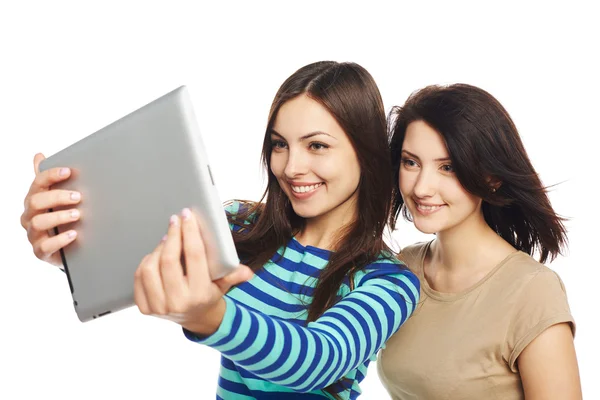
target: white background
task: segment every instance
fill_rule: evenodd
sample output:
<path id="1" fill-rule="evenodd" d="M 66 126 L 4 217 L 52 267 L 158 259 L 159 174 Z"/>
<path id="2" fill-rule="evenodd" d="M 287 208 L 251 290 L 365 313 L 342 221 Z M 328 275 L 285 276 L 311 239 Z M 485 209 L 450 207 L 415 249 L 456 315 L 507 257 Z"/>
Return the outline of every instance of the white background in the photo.
<path id="1" fill-rule="evenodd" d="M 65 399 L 188 398 L 213 399 L 218 371 L 219 353 L 187 341 L 174 324 L 143 316 L 134 308 L 82 325 L 75 315 L 65 275 L 34 257 L 19 222 L 24 197 L 33 177 L 32 160 L 35 152 L 54 153 L 180 85 L 189 86 L 222 198 L 258 198 L 264 187 L 258 157 L 270 103 L 281 82 L 302 65 L 319 60 L 356 61 L 370 71 L 380 87 L 387 110 L 426 84 L 464 82 L 480 86 L 494 94 L 511 113 L 545 185 L 554 185 L 550 198 L 559 213 L 569 217 L 570 251 L 549 266 L 563 277 L 578 327 L 576 343 L 585 399 L 600 398 L 596 361 L 600 358 L 598 339 L 598 267 L 596 229 L 598 225 L 597 194 L 598 80 L 598 16 L 587 3 L 567 2 L 471 4 L 357 2 L 224 2 L 220 5 L 199 5 L 194 2 L 35 2 L 19 1 L 0 5 L 0 159 L 3 179 L 1 217 L 2 274 L 0 280 L 0 399 L 60 398 Z M 363 385 L 365 399 L 386 399 L 373 365 Z M 406 223 L 393 236 L 403 246 L 424 238 Z"/>

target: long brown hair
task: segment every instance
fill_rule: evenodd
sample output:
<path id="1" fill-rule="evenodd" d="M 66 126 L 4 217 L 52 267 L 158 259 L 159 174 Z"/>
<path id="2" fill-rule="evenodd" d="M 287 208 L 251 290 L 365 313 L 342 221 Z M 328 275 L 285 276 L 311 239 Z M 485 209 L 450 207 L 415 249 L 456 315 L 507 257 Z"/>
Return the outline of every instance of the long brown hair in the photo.
<path id="1" fill-rule="evenodd" d="M 304 66 L 291 75 L 280 87 L 272 103 L 263 144 L 262 161 L 268 175 L 268 184 L 261 201 L 250 205 L 236 220 L 253 219 L 251 226 L 238 233 L 234 233 L 234 240 L 241 259 L 254 270 L 259 269 L 304 226 L 304 219 L 297 215 L 270 168 L 272 146 L 270 134 L 279 110 L 284 103 L 300 95 L 305 94 L 325 107 L 336 120 L 350 139 L 358 158 L 361 174 L 359 183 L 357 207 L 360 211 L 354 221 L 337 234 L 335 253 L 331 254 L 328 264 L 320 273 L 312 302 L 308 307 L 308 322 L 315 320 L 335 303 L 338 290 L 346 277 L 350 276 L 357 270 L 376 260 L 383 251 L 388 249 L 383 239 L 383 234 L 390 208 L 390 199 L 392 184 L 392 173 L 387 142 L 385 113 L 380 93 L 371 75 L 359 64 L 322 61 Z"/>
<path id="2" fill-rule="evenodd" d="M 394 174 L 393 203 L 389 222 L 394 227 L 402 208 L 404 218 L 410 219 L 399 190 L 399 171 L 402 147 L 408 125 L 415 121 L 424 121 L 444 138 L 458 180 L 465 189 L 483 200 L 482 210 L 486 223 L 505 240 L 517 249 L 533 255 L 536 250 L 540 253 L 539 261 L 543 263 L 549 258 L 553 260 L 567 243 L 566 230 L 563 224 L 564 219 L 556 214 L 550 203 L 547 192 L 529 159 L 515 125 L 505 108 L 491 94 L 480 88 L 465 84 L 455 84 L 447 86 L 431 85 L 413 93 L 402 107 L 394 107 L 389 115 L 391 157 Z"/>

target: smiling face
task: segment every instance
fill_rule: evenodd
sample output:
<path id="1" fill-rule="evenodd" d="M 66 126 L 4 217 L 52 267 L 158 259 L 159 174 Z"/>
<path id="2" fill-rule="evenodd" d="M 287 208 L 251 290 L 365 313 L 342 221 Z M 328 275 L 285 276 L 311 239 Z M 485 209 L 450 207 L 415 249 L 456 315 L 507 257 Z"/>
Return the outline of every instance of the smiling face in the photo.
<path id="1" fill-rule="evenodd" d="M 438 233 L 446 231 L 461 225 L 470 220 L 481 218 L 481 199 L 466 191 L 455 176 L 449 154 L 442 136 L 423 121 L 414 121 L 407 126 L 406 133 L 402 147 L 402 155 L 399 174 L 399 184 L 401 195 L 412 217 L 416 228 L 423 233 Z"/>
<path id="2" fill-rule="evenodd" d="M 341 216 L 340 221 L 349 216 L 354 217 L 356 210 L 357 189 L 360 179 L 360 168 L 356 153 L 347 135 L 326 108 L 316 101 L 303 94 L 284 103 L 279 110 L 271 131 L 272 152 L 270 158 L 271 171 L 290 201 L 295 213 L 299 216 L 308 219 L 334 216 Z"/>

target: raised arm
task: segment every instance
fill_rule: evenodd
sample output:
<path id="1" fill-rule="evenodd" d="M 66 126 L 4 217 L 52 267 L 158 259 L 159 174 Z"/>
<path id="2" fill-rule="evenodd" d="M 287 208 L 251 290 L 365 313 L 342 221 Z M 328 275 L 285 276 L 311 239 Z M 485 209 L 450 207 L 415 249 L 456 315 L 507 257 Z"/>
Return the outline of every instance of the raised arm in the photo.
<path id="1" fill-rule="evenodd" d="M 269 316 L 247 308 L 228 298 L 226 311 L 219 329 L 211 336 L 204 338 L 185 330 L 186 335 L 190 340 L 213 347 L 239 366 L 264 379 L 300 392 L 307 392 L 325 387 L 337 381 L 375 354 L 387 340 L 406 320 L 413 311 L 415 303 L 418 299 L 418 281 L 409 271 L 399 271 L 400 265 L 381 264 L 381 269 L 395 270 L 396 274 L 380 275 L 371 279 L 365 278 L 360 286 L 327 311 L 316 321 L 305 327 Z"/>
<path id="2" fill-rule="evenodd" d="M 210 281 L 206 252 L 196 219 L 187 208 L 182 213 L 183 219 L 173 216 L 166 236 L 153 252 L 145 257 L 136 271 L 134 292 L 136 304 L 143 314 L 153 315 L 174 321 L 181 325 L 190 339 L 212 346 L 232 361 L 261 378 L 298 391 L 306 392 L 325 387 L 336 381 L 372 356 L 411 314 L 418 299 L 419 288 L 418 280 L 411 272 L 392 262 L 372 264 L 355 289 L 317 320 L 305 327 L 282 320 L 245 307 L 224 296 L 230 286 L 251 278 L 250 270 L 244 266 L 218 281 Z M 186 273 L 181 265 L 182 251 L 186 262 Z"/>

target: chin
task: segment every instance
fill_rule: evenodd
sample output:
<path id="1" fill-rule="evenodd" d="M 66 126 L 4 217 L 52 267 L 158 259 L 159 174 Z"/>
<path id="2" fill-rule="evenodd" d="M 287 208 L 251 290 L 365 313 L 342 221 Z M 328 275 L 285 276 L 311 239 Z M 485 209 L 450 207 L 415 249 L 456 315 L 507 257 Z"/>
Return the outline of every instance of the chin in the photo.
<path id="1" fill-rule="evenodd" d="M 305 207 L 299 207 L 292 204 L 292 208 L 296 214 L 300 217 L 307 219 L 317 217 L 315 216 L 321 215 L 320 214 L 319 210 L 315 210 L 313 206 L 313 208 L 304 206 Z"/>
<path id="2" fill-rule="evenodd" d="M 423 229 L 415 225 L 416 229 L 422 233 L 425 234 L 435 234 L 440 231 L 437 229 Z"/>
<path id="3" fill-rule="evenodd" d="M 428 221 L 427 222 L 415 220 L 413 216 L 413 223 L 416 229 L 425 234 L 435 234 L 440 231 L 444 229 L 443 228 L 439 223 L 436 223 Z"/>

